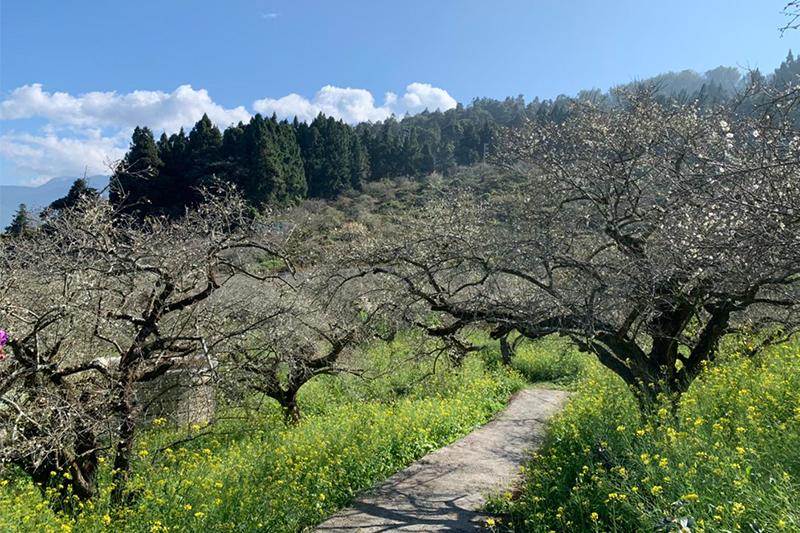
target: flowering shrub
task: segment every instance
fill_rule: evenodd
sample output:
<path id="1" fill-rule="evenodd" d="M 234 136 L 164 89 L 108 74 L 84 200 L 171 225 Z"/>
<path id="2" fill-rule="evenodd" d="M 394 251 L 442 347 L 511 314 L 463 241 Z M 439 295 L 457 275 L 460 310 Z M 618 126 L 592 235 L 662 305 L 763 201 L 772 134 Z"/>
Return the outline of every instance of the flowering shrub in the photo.
<path id="1" fill-rule="evenodd" d="M 344 378 L 320 379 L 306 390 L 300 401 L 315 406 L 298 426 L 284 426 L 277 405 L 274 413 L 264 415 L 258 424 L 235 424 L 212 432 L 198 425 L 189 431 L 186 443 L 167 448 L 163 447 L 177 438 L 159 421 L 137 444 L 135 469 L 128 486 L 136 496 L 132 504 L 115 512 L 109 505 L 110 467 L 103 461 L 99 496 L 86 502 L 75 501 L 71 509 L 58 509 L 26 478 L 7 477 L 0 488 L 0 531 L 48 533 L 139 532 L 234 532 L 245 531 L 296 532 L 313 525 L 347 503 L 358 492 L 397 471 L 419 457 L 458 438 L 489 419 L 523 383 L 516 373 L 499 370 L 488 373 L 478 358 L 473 358 L 459 371 L 440 371 L 433 379 L 410 385 L 407 395 L 386 401 L 376 398 L 369 402 L 350 394 Z M 53 472 L 53 476 L 64 476 L 63 472 Z M 372 386 L 373 395 L 381 386 Z"/>
<path id="2" fill-rule="evenodd" d="M 524 532 L 608 531 L 612 532 L 669 531 L 800 531 L 800 339 L 748 356 L 747 342 L 728 351 L 719 364 L 706 369 L 681 400 L 674 416 L 667 401 L 648 419 L 640 418 L 634 397 L 619 379 L 596 364 L 587 370 L 567 408 L 551 423 L 547 443 L 528 466 L 522 497 L 504 509 Z"/>

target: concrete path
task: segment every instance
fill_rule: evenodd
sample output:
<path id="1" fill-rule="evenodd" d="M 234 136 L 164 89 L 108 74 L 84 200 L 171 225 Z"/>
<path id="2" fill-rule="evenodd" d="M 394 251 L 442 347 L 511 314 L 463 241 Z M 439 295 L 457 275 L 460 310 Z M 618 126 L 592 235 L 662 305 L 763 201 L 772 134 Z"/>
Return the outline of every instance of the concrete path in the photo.
<path id="1" fill-rule="evenodd" d="M 543 436 L 543 425 L 547 417 L 559 410 L 568 396 L 566 392 L 554 390 L 528 389 L 515 394 L 508 405 L 493 421 L 446 447 L 429 454 L 375 488 L 372 492 L 354 501 L 352 507 L 342 510 L 317 527 L 317 533 L 450 532 L 475 532 L 483 530 L 487 516 L 475 512 L 485 504 L 484 494 L 511 489 L 519 475 L 519 466 L 525 464 L 526 452 L 538 447 Z"/>

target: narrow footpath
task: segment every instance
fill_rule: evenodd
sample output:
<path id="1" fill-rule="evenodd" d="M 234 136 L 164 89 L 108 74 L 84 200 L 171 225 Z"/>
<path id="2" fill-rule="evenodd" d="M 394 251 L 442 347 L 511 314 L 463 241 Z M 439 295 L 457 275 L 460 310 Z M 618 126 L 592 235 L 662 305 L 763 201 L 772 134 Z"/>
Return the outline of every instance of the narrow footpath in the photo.
<path id="1" fill-rule="evenodd" d="M 514 395 L 507 406 L 489 423 L 450 445 L 429 454 L 374 488 L 371 492 L 355 500 L 351 506 L 337 513 L 317 527 L 317 533 L 447 532 L 455 533 L 485 531 L 485 521 L 489 516 L 476 512 L 485 504 L 485 494 L 508 491 L 520 477 L 520 466 L 524 465 L 528 454 L 540 445 L 544 432 L 544 421 L 564 405 L 568 394 L 559 390 L 527 389 Z"/>

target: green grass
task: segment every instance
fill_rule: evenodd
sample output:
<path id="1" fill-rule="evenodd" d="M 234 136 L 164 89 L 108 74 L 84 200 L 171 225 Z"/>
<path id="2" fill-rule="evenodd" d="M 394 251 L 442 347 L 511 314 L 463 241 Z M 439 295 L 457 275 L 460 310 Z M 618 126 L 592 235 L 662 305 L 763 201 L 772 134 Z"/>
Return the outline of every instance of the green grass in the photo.
<path id="1" fill-rule="evenodd" d="M 262 260 L 258 265 L 261 272 L 264 273 L 274 274 L 282 272 L 287 272 L 288 268 L 284 259 L 279 258 L 275 257 L 269 257 Z"/>
<path id="2" fill-rule="evenodd" d="M 401 335 L 394 343 L 372 345 L 362 356 L 368 380 L 352 375 L 322 377 L 308 384 L 301 392 L 301 405 L 305 415 L 298 427 L 284 426 L 277 405 L 272 405 L 255 420 L 227 420 L 212 428 L 195 427 L 182 436 L 160 425 L 141 435 L 135 452 L 137 459 L 130 483 L 135 499 L 131 506 L 118 512 L 109 509 L 110 475 L 107 459 L 101 474 L 101 494 L 92 501 L 72 503 L 73 513 L 55 512 L 50 505 L 51 496 L 45 496 L 24 477 L 7 476 L 0 487 L 0 531 L 39 532 L 232 532 L 298 532 L 315 524 L 351 500 L 354 495 L 433 450 L 447 444 L 486 422 L 504 405 L 509 395 L 524 386 L 524 380 L 516 372 L 498 368 L 488 370 L 480 357 L 469 358 L 461 369 L 451 369 L 440 360 L 437 372 L 430 376 L 431 361 L 414 361 L 418 338 Z M 193 438 L 185 443 L 162 449 L 180 436 Z"/>
<path id="3" fill-rule="evenodd" d="M 534 383 L 539 387 L 551 387 L 569 390 L 574 389 L 583 373 L 594 364 L 594 357 L 589 354 L 578 352 L 570 343 L 568 339 L 557 336 L 551 336 L 534 342 L 525 340 L 520 343 L 511 362 L 511 367 L 518 372 L 530 383 Z M 491 342 L 487 334 L 480 332 L 475 332 L 471 335 L 471 339 L 475 344 L 484 346 L 482 353 L 487 365 L 491 368 L 498 368 L 501 364 L 501 356 L 498 342 Z"/>
<path id="4" fill-rule="evenodd" d="M 508 498 L 493 498 L 490 509 L 506 515 L 503 524 L 525 532 L 626 532 L 653 531 L 665 519 L 693 521 L 692 532 L 757 531 L 771 532 L 800 531 L 800 340 L 767 349 L 752 358 L 741 353 L 747 346 L 727 343 L 726 354 L 699 377 L 680 401 L 677 418 L 673 417 L 667 405 L 647 421 L 640 419 L 634 398 L 619 379 L 595 362 L 586 367 L 567 408 L 550 423 L 546 444 L 528 465 L 520 497 L 513 502 Z"/>

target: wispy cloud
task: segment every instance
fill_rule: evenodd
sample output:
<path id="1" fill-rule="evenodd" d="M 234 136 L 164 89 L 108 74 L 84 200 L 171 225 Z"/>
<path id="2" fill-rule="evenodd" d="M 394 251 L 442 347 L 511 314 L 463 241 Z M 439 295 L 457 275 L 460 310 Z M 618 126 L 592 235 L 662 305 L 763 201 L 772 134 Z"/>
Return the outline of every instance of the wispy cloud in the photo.
<path id="1" fill-rule="evenodd" d="M 261 13 L 262 18 L 267 19 L 274 19 L 278 17 L 279 15 L 279 13 Z"/>

